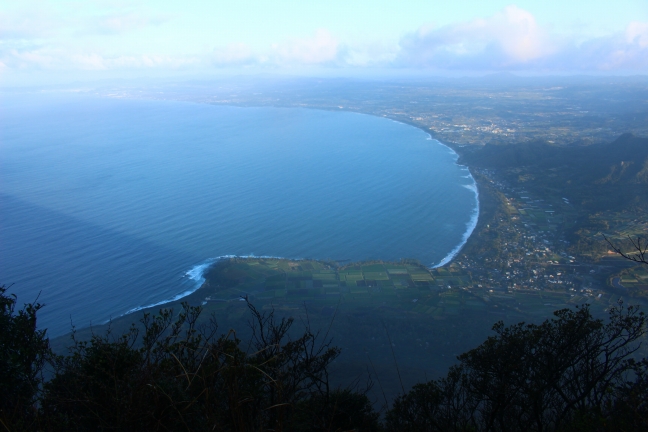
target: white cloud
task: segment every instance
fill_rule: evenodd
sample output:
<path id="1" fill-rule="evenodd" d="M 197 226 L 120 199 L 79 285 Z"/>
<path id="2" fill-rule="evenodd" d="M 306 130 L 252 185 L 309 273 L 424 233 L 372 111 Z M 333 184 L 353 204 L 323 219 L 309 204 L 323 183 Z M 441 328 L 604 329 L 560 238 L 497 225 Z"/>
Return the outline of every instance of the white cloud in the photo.
<path id="1" fill-rule="evenodd" d="M 509 6 L 490 17 L 438 28 L 427 26 L 421 27 L 418 31 L 407 36 L 401 42 L 401 50 L 396 62 L 408 66 L 434 66 L 440 68 L 469 68 L 480 65 L 490 68 L 504 68 L 526 63 L 552 53 L 556 48 L 547 31 L 539 26 L 532 14 L 515 6 Z"/>
<path id="2" fill-rule="evenodd" d="M 353 67 L 385 67 L 392 64 L 399 50 L 398 44 L 389 44 L 382 42 L 370 42 L 361 44 L 349 44 L 345 46 L 344 54 L 343 58 L 346 64 Z"/>
<path id="3" fill-rule="evenodd" d="M 635 44 L 639 45 L 639 47 L 644 48 L 648 47 L 648 22 L 642 22 L 632 21 L 628 26 L 625 33 L 626 43 L 630 45 Z"/>
<path id="4" fill-rule="evenodd" d="M 212 64 L 225 67 L 236 66 L 259 66 L 273 68 L 320 65 L 339 65 L 344 64 L 345 49 L 331 33 L 324 29 L 318 29 L 312 37 L 300 38 L 292 38 L 269 46 L 264 50 L 254 51 L 249 45 L 242 43 L 233 43 L 223 47 L 216 47 L 210 55 Z"/>
<path id="5" fill-rule="evenodd" d="M 276 44 L 272 47 L 277 60 L 281 63 L 316 64 L 332 63 L 338 61 L 341 53 L 341 47 L 337 39 L 332 36 L 326 29 L 318 29 L 313 37 L 305 38 L 297 38 L 286 41 L 280 44 Z"/>
<path id="6" fill-rule="evenodd" d="M 71 59 L 75 65 L 79 68 L 83 70 L 103 70 L 107 69 L 106 63 L 103 57 L 95 53 L 96 54 L 80 54 L 72 55 Z"/>
<path id="7" fill-rule="evenodd" d="M 71 34 L 76 37 L 97 34 L 111 35 L 131 32 L 150 26 L 156 26 L 164 23 L 169 20 L 171 16 L 148 10 L 142 10 L 136 11 L 131 8 L 125 8 L 105 11 L 89 11 L 80 6 L 77 13 L 64 14 L 46 4 L 34 4 L 27 3 L 24 7 L 0 12 L 0 41 L 4 42 L 20 40 L 47 40 L 52 43 Z"/>
<path id="8" fill-rule="evenodd" d="M 621 33 L 587 41 L 577 46 L 570 46 L 553 58 L 546 59 L 550 63 L 575 70 L 624 71 L 641 71 L 648 72 L 648 23 L 642 23 L 632 22 L 626 29 L 625 34 Z"/>
<path id="9" fill-rule="evenodd" d="M 428 23 L 399 40 L 365 41 L 361 43 L 340 40 L 326 29 L 319 29 L 307 37 L 287 39 L 278 43 L 253 46 L 236 42 L 209 50 L 202 40 L 186 46 L 188 51 L 175 47 L 176 52 L 192 51 L 193 55 L 169 54 L 165 46 L 148 43 L 147 35 L 137 31 L 161 24 L 170 19 L 151 10 L 123 5 L 118 7 L 109 2 L 106 7 L 65 15 L 52 8 L 0 11 L 0 71 L 53 70 L 95 70 L 164 68 L 175 69 L 188 67 L 245 68 L 299 68 L 303 67 L 364 68 L 401 68 L 474 71 L 521 70 L 540 72 L 648 71 L 648 23 L 635 21 L 629 23 L 625 30 L 607 36 L 584 40 L 576 35 L 558 37 L 536 20 L 530 12 L 515 6 L 508 6 L 491 16 L 440 27 Z M 130 39 L 140 42 L 131 45 Z"/>
<path id="10" fill-rule="evenodd" d="M 539 25 L 532 14 L 515 6 L 509 6 L 490 17 L 438 28 L 425 26 L 403 38 L 394 65 L 399 67 L 488 71 L 499 70 L 525 70 L 537 72 L 606 71 L 648 71 L 648 23 L 631 22 L 623 33 L 583 41 L 579 43 L 564 36 L 560 38 L 551 34 L 549 30 Z"/>
<path id="11" fill-rule="evenodd" d="M 501 12 L 495 15 L 487 24 L 486 37 L 490 33 L 501 46 L 504 52 L 512 62 L 524 62 L 544 56 L 550 53 L 554 50 L 548 36 L 547 32 L 538 25 L 532 14 L 515 6 L 508 6 Z"/>
<path id="12" fill-rule="evenodd" d="M 0 53 L 2 57 L 0 59 L 9 69 L 49 69 L 56 66 L 59 56 L 54 52 L 47 52 L 41 49 L 35 49 L 23 50 L 11 49 L 7 51 Z"/>
<path id="13" fill-rule="evenodd" d="M 4 66 L 4 70 L 41 70 L 64 71 L 74 70 L 93 71 L 98 71 L 116 69 L 135 69 L 158 68 L 176 69 L 201 64 L 202 59 L 194 56 L 137 55 L 127 55 L 107 56 L 94 52 L 68 52 L 61 49 L 38 47 L 32 47 L 24 50 L 12 49 L 0 52 L 0 61 Z"/>
<path id="14" fill-rule="evenodd" d="M 52 17 L 51 15 L 39 10 L 20 10 L 8 12 L 0 12 L 0 41 L 23 39 L 30 39 L 48 37 L 55 33 L 61 26 L 60 22 Z"/>
<path id="15" fill-rule="evenodd" d="M 119 12 L 99 15 L 92 18 L 70 24 L 76 29 L 76 33 L 81 35 L 90 34 L 120 34 L 139 30 L 147 27 L 160 25 L 169 20 L 170 16 L 154 13 Z"/>
<path id="16" fill-rule="evenodd" d="M 253 64 L 259 61 L 252 51 L 248 44 L 240 43 L 232 43 L 223 48 L 214 48 L 212 55 L 212 61 L 214 64 L 219 66 L 224 65 L 240 65 Z"/>

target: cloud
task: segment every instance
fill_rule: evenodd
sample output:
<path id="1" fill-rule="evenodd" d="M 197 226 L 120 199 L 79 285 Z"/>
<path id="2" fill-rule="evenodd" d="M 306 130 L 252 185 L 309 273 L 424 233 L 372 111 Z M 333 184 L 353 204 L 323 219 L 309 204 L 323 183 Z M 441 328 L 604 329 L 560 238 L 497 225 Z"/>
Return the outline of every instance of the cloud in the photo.
<path id="1" fill-rule="evenodd" d="M 103 70 L 107 69 L 106 61 L 103 57 L 97 54 L 77 54 L 70 57 L 75 65 L 79 68 L 83 70 Z"/>
<path id="2" fill-rule="evenodd" d="M 286 64 L 303 64 L 307 65 L 322 64 L 331 64 L 339 61 L 342 53 L 341 47 L 337 39 L 332 36 L 326 29 L 318 29 L 313 37 L 303 38 L 296 38 L 288 40 L 280 44 L 276 44 L 272 46 L 274 56 L 277 62 Z"/>
<path id="3" fill-rule="evenodd" d="M 246 65 L 258 63 L 259 59 L 254 54 L 248 44 L 240 43 L 233 43 L 224 47 L 214 48 L 212 55 L 212 63 L 218 66 L 229 66 Z"/>
<path id="4" fill-rule="evenodd" d="M 260 66 L 266 68 L 273 68 L 321 65 L 329 66 L 334 65 L 343 65 L 345 62 L 344 58 L 346 50 L 331 33 L 324 29 L 318 29 L 312 37 L 300 38 L 293 38 L 271 45 L 265 50 L 253 51 L 249 45 L 242 43 L 233 43 L 223 47 L 216 47 L 211 54 L 211 63 L 219 67 L 244 66 Z"/>
<path id="5" fill-rule="evenodd" d="M 26 7 L 7 11 L 0 11 L 0 41 L 4 42 L 17 40 L 52 39 L 69 34 L 77 36 L 84 36 L 94 34 L 120 34 L 162 24 L 169 20 L 171 16 L 148 10 L 135 11 L 131 10 L 106 12 L 87 12 L 81 8 L 78 13 L 64 14 L 46 5 L 40 5 L 36 6 L 28 3 Z"/>
<path id="6" fill-rule="evenodd" d="M 157 68 L 178 69 L 202 63 L 202 59 L 194 56 L 137 55 L 125 55 L 107 56 L 94 52 L 68 52 L 59 48 L 31 47 L 27 49 L 12 49 L 0 52 L 0 61 L 4 66 L 1 70 L 36 70 L 67 71 L 71 70 L 98 71 L 116 69 L 136 69 Z"/>
<path id="7" fill-rule="evenodd" d="M 538 25 L 532 14 L 515 6 L 508 6 L 491 17 L 442 27 L 437 29 L 426 26 L 403 38 L 400 44 L 401 50 L 396 59 L 397 64 L 410 67 L 467 68 L 483 67 L 497 69 L 524 64 L 551 54 L 556 48 L 547 31 Z"/>
<path id="8" fill-rule="evenodd" d="M 50 15 L 38 10 L 28 11 L 21 10 L 9 12 L 0 12 L 0 41 L 41 38 L 51 36 L 60 27 L 60 23 Z"/>
<path id="9" fill-rule="evenodd" d="M 124 68 L 165 68 L 178 69 L 202 63 L 202 59 L 194 56 L 179 56 L 157 55 L 139 55 L 135 56 L 120 56 L 110 57 L 104 60 L 107 68 L 111 69 Z"/>
<path id="10" fill-rule="evenodd" d="M 354 67 L 375 67 L 382 68 L 391 66 L 399 50 L 398 44 L 389 44 L 379 41 L 365 43 L 345 45 L 342 58 L 346 65 Z"/>
<path id="11" fill-rule="evenodd" d="M 586 41 L 578 45 L 573 44 L 564 48 L 561 52 L 552 57 L 545 60 L 548 66 L 559 67 L 566 69 L 585 71 L 641 71 L 648 72 L 648 23 L 631 22 L 627 27 L 625 32 Z"/>
<path id="12" fill-rule="evenodd" d="M 89 20 L 79 23 L 77 33 L 80 34 L 91 34 L 95 33 L 102 34 L 119 34 L 138 30 L 150 26 L 156 26 L 168 21 L 170 17 L 165 15 L 151 13 L 145 14 L 130 12 L 124 12 L 120 13 L 114 13 L 101 15 Z"/>
<path id="13" fill-rule="evenodd" d="M 634 21 L 627 26 L 625 34 L 626 43 L 629 45 L 637 44 L 640 48 L 648 48 L 648 22 L 645 23 Z"/>
<path id="14" fill-rule="evenodd" d="M 537 72 L 608 71 L 648 71 L 648 23 L 631 22 L 623 33 L 587 40 L 579 43 L 564 36 L 560 37 L 551 34 L 549 30 L 539 25 L 532 14 L 515 6 L 509 6 L 490 17 L 437 28 L 425 26 L 401 39 L 399 52 L 393 64 L 397 67 L 422 68 L 445 70 L 467 70 L 484 71 L 507 70 L 525 70 Z"/>
<path id="15" fill-rule="evenodd" d="M 56 52 L 54 52 L 36 48 L 24 50 L 12 49 L 0 53 L 0 60 L 6 65 L 7 69 L 50 69 L 56 66 L 59 57 Z"/>
<path id="16" fill-rule="evenodd" d="M 289 38 L 274 44 L 251 45 L 235 42 L 208 50 L 203 40 L 183 41 L 192 55 L 168 54 L 165 47 L 156 46 L 156 54 L 147 49 L 139 30 L 162 24 L 172 18 L 148 9 L 124 5 L 117 7 L 109 2 L 106 7 L 90 9 L 64 15 L 53 8 L 26 8 L 0 12 L 0 71 L 53 70 L 94 70 L 163 68 L 174 69 L 190 67 L 205 68 L 254 68 L 271 69 L 328 68 L 379 69 L 400 68 L 448 71 L 528 71 L 536 73 L 588 72 L 648 72 L 648 22 L 631 21 L 625 29 L 606 36 L 584 40 L 579 36 L 557 35 L 537 21 L 531 13 L 512 4 L 490 16 L 444 26 L 425 25 L 397 40 L 342 41 L 326 29 L 318 29 L 307 37 Z M 128 44 L 131 37 L 140 43 Z"/>

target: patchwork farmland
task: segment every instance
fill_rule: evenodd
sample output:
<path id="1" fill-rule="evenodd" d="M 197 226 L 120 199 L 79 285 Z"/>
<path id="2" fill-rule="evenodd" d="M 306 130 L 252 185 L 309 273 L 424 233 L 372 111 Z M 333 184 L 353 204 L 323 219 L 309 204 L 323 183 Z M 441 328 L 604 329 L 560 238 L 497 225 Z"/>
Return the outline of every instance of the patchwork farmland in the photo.
<path id="1" fill-rule="evenodd" d="M 436 320 L 442 320 L 452 316 L 482 314 L 521 319 L 550 316 L 554 310 L 583 302 L 593 303 L 594 308 L 601 310 L 609 306 L 608 298 L 585 298 L 562 291 L 517 290 L 506 292 L 490 290 L 473 281 L 471 275 L 459 266 L 452 265 L 431 270 L 415 262 L 386 263 L 380 262 L 355 263 L 343 266 L 324 261 L 251 258 L 231 258 L 217 263 L 205 274 L 206 282 L 190 299 L 193 303 L 201 302 L 206 310 L 218 311 L 247 298 L 256 305 L 267 310 L 299 310 L 306 305 L 325 314 L 334 310 L 341 304 L 346 308 L 376 308 L 427 315 Z"/>

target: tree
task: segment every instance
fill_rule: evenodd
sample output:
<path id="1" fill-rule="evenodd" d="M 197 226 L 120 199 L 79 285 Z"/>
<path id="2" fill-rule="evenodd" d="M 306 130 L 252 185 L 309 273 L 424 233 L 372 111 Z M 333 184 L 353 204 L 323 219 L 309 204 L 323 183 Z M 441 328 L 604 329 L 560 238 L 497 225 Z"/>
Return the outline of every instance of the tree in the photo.
<path id="1" fill-rule="evenodd" d="M 593 318 L 587 305 L 575 310 L 567 309 L 556 311 L 554 318 L 539 325 L 520 323 L 506 328 L 501 321 L 494 326 L 495 336 L 488 338 L 482 345 L 458 357 L 460 364 L 451 368 L 446 378 L 415 386 L 409 393 L 399 397 L 386 417 L 387 429 L 400 431 L 469 430 L 500 431 L 589 430 L 617 430 L 623 424 L 630 430 L 648 428 L 647 379 L 647 363 L 645 359 L 637 361 L 634 357 L 646 332 L 646 317 L 636 307 L 619 305 L 610 309 L 608 323 Z"/>
<path id="2" fill-rule="evenodd" d="M 0 286 L 0 427 L 7 430 L 80 430 L 250 431 L 273 430 L 296 431 L 304 430 L 325 431 L 352 430 L 373 431 L 379 428 L 378 417 L 365 393 L 349 389 L 331 389 L 328 378 L 328 366 L 341 352 L 307 326 L 301 336 L 290 338 L 293 318 L 275 318 L 274 312 L 262 313 L 249 303 L 254 338 L 251 351 L 241 349 L 241 342 L 234 331 L 218 336 L 216 323 L 212 316 L 203 326 L 198 324 L 202 309 L 184 303 L 179 314 L 165 308 L 157 315 L 144 314 L 140 328 L 133 325 L 127 333 L 114 336 L 110 330 L 84 341 L 73 336 L 69 354 L 57 356 L 51 352 L 45 330 L 36 329 L 36 316 L 41 304 L 28 304 L 16 311 L 16 296 L 5 294 L 6 288 Z M 43 369 L 47 363 L 52 367 L 49 381 L 43 378 Z"/>
<path id="3" fill-rule="evenodd" d="M 75 341 L 70 355 L 57 358 L 54 378 L 46 384 L 42 405 L 42 415 L 52 430 L 206 430 L 225 431 L 300 430 L 307 424 L 309 430 L 337 430 L 343 428 L 377 429 L 377 417 L 365 395 L 357 392 L 329 389 L 328 366 L 339 354 L 339 349 L 330 346 L 330 341 L 319 342 L 319 335 L 307 327 L 302 335 L 295 339 L 288 337 L 293 318 L 276 319 L 273 312 L 264 315 L 248 302 L 253 318 L 251 322 L 254 336 L 253 353 L 242 350 L 233 330 L 217 338 L 217 327 L 214 319 L 202 327 L 197 324 L 202 309 L 185 304 L 176 318 L 170 310 L 162 310 L 158 316 L 145 315 L 142 321 L 144 329 L 142 337 L 134 326 L 130 332 L 113 339 L 110 334 L 95 336 L 89 341 Z M 340 404 L 350 402 L 360 409 L 353 412 L 340 408 Z"/>
<path id="4" fill-rule="evenodd" d="M 51 353 L 46 331 L 37 329 L 37 313 L 43 305 L 37 303 L 24 305 L 22 309 L 16 310 L 17 299 L 15 295 L 6 295 L 7 287 L 0 285 L 0 424 L 7 429 L 32 429 L 37 419 L 36 415 L 38 398 L 43 381 L 43 369 Z"/>

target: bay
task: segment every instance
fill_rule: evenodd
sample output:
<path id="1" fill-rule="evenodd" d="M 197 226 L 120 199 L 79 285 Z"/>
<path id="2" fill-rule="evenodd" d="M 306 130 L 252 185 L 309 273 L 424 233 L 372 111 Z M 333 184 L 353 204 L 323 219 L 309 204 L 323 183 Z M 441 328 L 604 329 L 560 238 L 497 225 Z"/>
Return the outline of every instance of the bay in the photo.
<path id="1" fill-rule="evenodd" d="M 426 265 L 436 265 L 453 256 L 475 226 L 478 204 L 475 183 L 467 169 L 456 164 L 457 155 L 419 129 L 386 119 L 355 113 L 289 108 L 247 108 L 166 101 L 112 99 L 70 94 L 4 94 L 0 114 L 0 283 L 11 284 L 21 303 L 37 300 L 47 305 L 39 314 L 39 324 L 55 336 L 69 331 L 72 323 L 80 328 L 146 306 L 182 296 L 199 286 L 201 269 L 222 255 L 247 255 L 344 260 L 416 258 Z"/>

